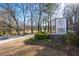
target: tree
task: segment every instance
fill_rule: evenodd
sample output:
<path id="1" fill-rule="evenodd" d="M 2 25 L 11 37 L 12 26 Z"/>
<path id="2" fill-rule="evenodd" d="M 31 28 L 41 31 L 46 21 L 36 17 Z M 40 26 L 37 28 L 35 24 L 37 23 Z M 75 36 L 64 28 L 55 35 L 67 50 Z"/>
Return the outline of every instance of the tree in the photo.
<path id="1" fill-rule="evenodd" d="M 51 27 L 52 29 L 51 24 L 51 15 L 54 14 L 55 10 L 57 9 L 59 4 L 54 4 L 56 3 L 50 4 L 52 3 L 48 3 L 44 5 L 46 6 L 45 7 L 44 12 L 48 14 L 48 32 L 51 32 Z"/>
<path id="2" fill-rule="evenodd" d="M 69 25 L 69 26 L 73 25 L 75 27 L 77 23 L 78 21 L 78 16 L 79 12 L 78 14 L 79 10 L 79 6 L 78 8 L 79 5 L 77 4 L 66 4 L 65 8 L 64 9 L 65 13 L 64 11 L 64 16 L 67 17 Z M 72 29 L 73 31 L 73 28 Z M 75 29 L 76 29 L 77 28 L 75 28 Z"/>
<path id="3" fill-rule="evenodd" d="M 8 12 L 15 22 L 16 24 L 16 30 L 19 36 L 20 33 L 19 32 L 19 26 L 18 22 L 19 18 L 18 20 L 16 11 L 17 10 L 15 6 L 13 5 L 15 4 L 11 4 L 7 3 L 6 4 L 2 4 L 1 7 L 3 7 L 5 11 L 6 10 Z"/>
<path id="4" fill-rule="evenodd" d="M 23 3 L 25 4 L 20 3 L 22 4 L 16 4 L 18 8 L 19 6 L 21 13 L 22 11 L 22 17 L 23 15 L 22 19 L 23 17 L 23 26 L 24 24 L 23 29 L 23 34 L 25 34 L 25 29 L 26 31 L 25 24 L 27 15 L 28 5 L 28 4 Z"/>
<path id="5" fill-rule="evenodd" d="M 31 25 L 31 32 L 33 35 L 33 18 L 34 8 L 34 4 L 29 4 L 29 9 L 30 13 Z"/>
<path id="6" fill-rule="evenodd" d="M 4 10 L 0 10 L 0 19 L 1 21 L 0 22 L 2 23 L 1 27 L 3 27 L 3 34 L 5 32 L 7 32 L 7 34 L 11 35 L 12 33 L 12 29 L 16 29 L 13 27 L 14 25 L 13 21 L 14 22 L 12 19 L 12 18 L 8 12 L 9 11 L 2 9 Z M 5 36 L 6 33 L 4 34 Z M 12 23 L 13 23 L 13 24 L 12 25 Z"/>
<path id="7" fill-rule="evenodd" d="M 40 4 L 42 3 L 38 4 L 38 13 L 39 17 L 38 22 L 38 34 L 40 31 L 40 25 L 41 27 L 40 22 L 41 18 L 44 6 L 44 4 Z"/>

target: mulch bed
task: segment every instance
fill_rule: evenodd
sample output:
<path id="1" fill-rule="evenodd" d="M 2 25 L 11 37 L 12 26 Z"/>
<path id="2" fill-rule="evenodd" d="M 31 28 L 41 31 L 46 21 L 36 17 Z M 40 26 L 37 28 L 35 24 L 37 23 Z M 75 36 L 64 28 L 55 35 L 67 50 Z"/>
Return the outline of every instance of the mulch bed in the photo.
<path id="1" fill-rule="evenodd" d="M 65 45 L 63 49 L 60 50 L 62 51 L 68 55 L 69 56 L 79 56 L 79 47 L 78 46 L 70 45 L 66 45 L 66 47 Z M 38 42 L 40 43 L 36 43 L 33 45 L 36 45 L 36 44 L 39 45 L 46 45 L 43 43 Z M 26 43 L 28 44 L 32 44 L 32 45 L 34 44 L 30 43 Z M 51 47 L 51 48 L 53 47 L 49 46 L 47 47 Z"/>
<path id="2" fill-rule="evenodd" d="M 65 52 L 68 56 L 79 56 L 79 47 L 77 46 L 72 45 L 69 45 L 65 46 L 65 48 L 61 51 Z"/>

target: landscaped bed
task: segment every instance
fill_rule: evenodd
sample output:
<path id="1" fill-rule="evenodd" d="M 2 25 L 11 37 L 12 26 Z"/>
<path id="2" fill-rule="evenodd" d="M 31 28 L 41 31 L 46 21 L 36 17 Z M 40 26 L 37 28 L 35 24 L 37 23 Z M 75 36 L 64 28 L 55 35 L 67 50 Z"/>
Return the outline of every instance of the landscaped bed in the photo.
<path id="1" fill-rule="evenodd" d="M 40 34 L 35 34 L 35 37 L 28 39 L 30 40 L 25 40 L 24 43 L 27 44 L 33 44 L 44 45 L 48 45 L 49 44 L 50 45 L 52 43 L 49 38 L 48 35 L 49 34 L 45 34 L 44 33 Z"/>
<path id="2" fill-rule="evenodd" d="M 60 39 L 61 39 L 64 44 L 60 44 L 60 42 L 58 45 L 58 43 L 53 40 L 55 39 L 50 40 L 52 39 L 49 39 L 49 35 L 45 34 L 36 34 L 35 37 L 28 40 L 23 41 L 26 43 L 24 44 L 29 44 L 34 45 L 32 44 L 37 45 L 42 45 L 48 47 L 52 49 L 54 49 L 62 51 L 68 55 L 69 55 L 73 56 L 71 55 L 76 56 L 78 55 L 79 57 L 79 39 L 78 34 L 69 32 L 68 34 L 67 32 L 67 34 L 60 37 L 61 38 L 57 37 Z"/>
<path id="3" fill-rule="evenodd" d="M 28 40 L 29 39 L 24 40 L 25 39 L 21 40 L 19 39 L 20 40 L 15 40 L 8 42 L 5 43 L 0 45 L 0 55 L 4 56 L 8 55 L 8 56 L 12 55 L 10 56 L 68 56 L 66 55 L 70 56 L 74 55 L 72 56 L 77 56 L 78 55 L 79 57 L 79 47 L 76 45 L 71 45 L 73 44 L 69 45 L 70 44 L 62 45 L 56 45 L 56 47 L 52 47 L 55 46 L 53 44 L 54 42 L 50 40 L 49 41 L 47 40 L 48 41 L 44 40 L 36 40 L 35 37 L 30 39 Z M 23 43 L 25 42 L 26 44 Z M 23 40 L 25 41 L 23 42 Z"/>

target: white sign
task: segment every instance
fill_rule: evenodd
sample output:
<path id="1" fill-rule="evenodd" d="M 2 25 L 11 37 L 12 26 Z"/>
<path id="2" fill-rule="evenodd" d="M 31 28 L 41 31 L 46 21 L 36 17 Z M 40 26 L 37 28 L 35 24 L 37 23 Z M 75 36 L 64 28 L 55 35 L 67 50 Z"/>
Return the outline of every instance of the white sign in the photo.
<path id="1" fill-rule="evenodd" d="M 56 18 L 56 34 L 58 35 L 62 35 L 66 34 L 67 28 L 67 23 L 66 18 Z"/>

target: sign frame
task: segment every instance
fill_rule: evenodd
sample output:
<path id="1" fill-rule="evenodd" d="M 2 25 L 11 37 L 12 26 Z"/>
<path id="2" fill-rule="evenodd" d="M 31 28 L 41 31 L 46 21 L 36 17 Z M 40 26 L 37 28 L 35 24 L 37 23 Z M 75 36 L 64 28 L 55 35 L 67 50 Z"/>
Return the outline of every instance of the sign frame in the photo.
<path id="1" fill-rule="evenodd" d="M 63 35 L 67 33 L 68 31 L 68 21 L 66 17 L 59 17 L 61 18 L 55 18 L 55 35 Z M 56 31 L 57 27 L 56 29 L 56 20 L 60 19 L 64 19 L 65 18 L 66 22 L 66 33 L 62 34 L 57 34 Z"/>

